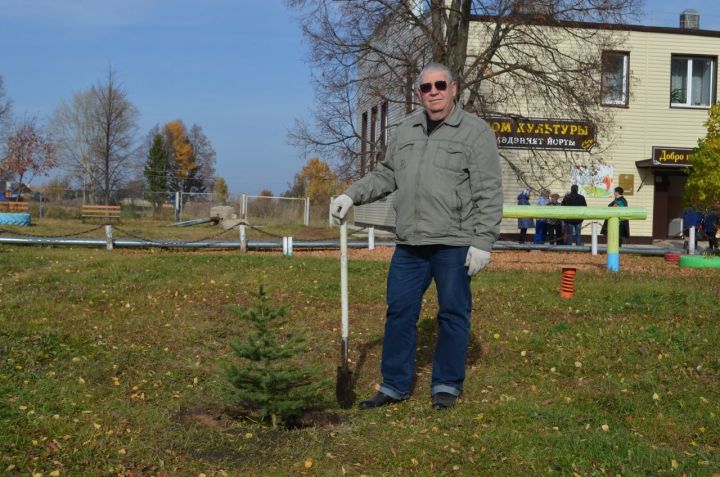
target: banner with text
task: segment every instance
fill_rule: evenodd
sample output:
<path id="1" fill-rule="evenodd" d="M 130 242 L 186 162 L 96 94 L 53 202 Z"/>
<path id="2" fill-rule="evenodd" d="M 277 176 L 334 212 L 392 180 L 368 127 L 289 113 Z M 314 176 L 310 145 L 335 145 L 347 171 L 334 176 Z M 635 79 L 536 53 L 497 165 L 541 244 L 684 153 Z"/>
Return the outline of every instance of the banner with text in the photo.
<path id="1" fill-rule="evenodd" d="M 495 133 L 498 147 L 505 148 L 539 149 L 560 150 L 587 152 L 596 144 L 596 129 L 593 124 L 585 121 L 578 121 L 557 119 L 519 118 L 494 116 L 485 118 Z"/>

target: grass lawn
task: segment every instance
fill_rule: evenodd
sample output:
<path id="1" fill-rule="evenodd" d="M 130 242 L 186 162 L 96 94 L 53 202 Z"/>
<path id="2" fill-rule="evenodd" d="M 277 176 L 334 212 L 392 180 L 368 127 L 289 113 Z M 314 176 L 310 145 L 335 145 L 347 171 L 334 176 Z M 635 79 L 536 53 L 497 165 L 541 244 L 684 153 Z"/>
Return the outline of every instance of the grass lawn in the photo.
<path id="1" fill-rule="evenodd" d="M 319 364 L 332 384 L 339 361 L 339 260 L 299 253 L 290 258 L 275 253 L 201 252 L 1 246 L 0 259 L 0 471 L 10 476 L 88 476 L 403 475 L 527 476 L 532 475 L 626 475 L 720 475 L 720 327 L 718 323 L 720 272 L 711 269 L 679 270 L 655 257 L 633 257 L 633 266 L 614 275 L 592 266 L 578 270 L 575 298 L 567 301 L 559 299 L 560 271 L 554 268 L 493 266 L 473 280 L 474 318 L 464 397 L 457 407 L 444 413 L 431 410 L 428 390 L 437 303 L 431 290 L 421 314 L 416 391 L 412 399 L 399 405 L 372 411 L 329 409 L 307 418 L 308 427 L 289 430 L 272 429 L 243 416 L 228 397 L 222 364 L 230 360 L 229 339 L 244 334 L 244 326 L 226 307 L 232 304 L 247 306 L 262 283 L 275 305 L 288 304 L 289 331 L 302 330 L 311 337 L 305 359 Z M 356 391 L 361 399 L 373 394 L 377 382 L 383 330 L 386 260 L 355 260 L 350 261 L 351 366 L 358 379 Z M 523 260 L 556 261 L 553 254 L 522 254 Z M 327 401 L 334 402 L 334 385 L 326 390 Z"/>

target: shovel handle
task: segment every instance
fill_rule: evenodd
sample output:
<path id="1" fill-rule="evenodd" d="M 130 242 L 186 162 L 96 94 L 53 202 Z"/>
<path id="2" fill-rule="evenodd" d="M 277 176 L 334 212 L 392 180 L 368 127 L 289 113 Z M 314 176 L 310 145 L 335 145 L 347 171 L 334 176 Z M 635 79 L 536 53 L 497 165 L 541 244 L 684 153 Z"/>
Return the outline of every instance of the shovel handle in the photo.
<path id="1" fill-rule="evenodd" d="M 349 320 L 348 287 L 348 256 L 347 233 L 347 222 L 344 220 L 340 226 L 340 266 L 341 270 L 340 277 L 341 282 L 340 286 L 341 294 L 341 337 L 346 344 L 349 334 Z"/>

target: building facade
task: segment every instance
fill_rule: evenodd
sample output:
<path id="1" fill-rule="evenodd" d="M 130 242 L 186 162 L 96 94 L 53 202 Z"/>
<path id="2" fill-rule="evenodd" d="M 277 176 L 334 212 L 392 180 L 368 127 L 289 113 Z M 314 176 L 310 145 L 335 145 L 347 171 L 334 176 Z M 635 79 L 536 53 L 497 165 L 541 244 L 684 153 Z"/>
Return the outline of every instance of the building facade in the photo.
<path id="1" fill-rule="evenodd" d="M 689 28 L 674 28 L 615 25 L 611 29 L 622 32 L 620 46 L 601 52 L 601 89 L 598 93 L 598 107 L 612 116 L 612 128 L 596 131 L 595 125 L 569 118 L 550 117 L 545 107 L 539 118 L 531 108 L 503 117 L 485 117 L 496 132 L 501 155 L 528 155 L 528 164 L 532 159 L 532 151 L 540 149 L 550 154 L 560 154 L 569 158 L 582 156 L 583 161 L 557 161 L 567 165 L 542 187 L 562 195 L 569 190 L 571 184 L 578 184 L 590 206 L 606 206 L 612 199 L 613 187 L 622 186 L 630 206 L 647 208 L 648 220 L 632 222 L 631 241 L 644 243 L 679 235 L 689 154 L 706 132 L 703 124 L 708 116 L 708 110 L 717 100 L 718 78 L 717 71 L 720 48 L 720 32 L 694 28 L 698 23 L 691 23 Z M 394 126 L 415 111 L 411 96 L 396 101 L 374 104 L 365 100 L 360 102 L 358 113 L 362 136 L 360 143 L 361 175 L 374 168 Z M 356 208 L 355 223 L 392 229 L 394 222 L 392 195 L 384 200 Z M 504 202 L 514 204 L 518 193 L 528 185 L 518 178 L 518 171 L 504 166 Z M 502 236 L 508 238 L 517 233 L 517 220 L 504 218 L 501 228 Z M 469 48 L 478 48 L 483 39 L 479 28 L 474 35 L 472 27 Z M 582 24 L 574 28 L 593 29 L 611 28 L 608 25 Z M 407 97 L 410 93 L 413 78 L 408 78 Z M 533 199 L 537 199 L 540 191 L 538 186 Z"/>

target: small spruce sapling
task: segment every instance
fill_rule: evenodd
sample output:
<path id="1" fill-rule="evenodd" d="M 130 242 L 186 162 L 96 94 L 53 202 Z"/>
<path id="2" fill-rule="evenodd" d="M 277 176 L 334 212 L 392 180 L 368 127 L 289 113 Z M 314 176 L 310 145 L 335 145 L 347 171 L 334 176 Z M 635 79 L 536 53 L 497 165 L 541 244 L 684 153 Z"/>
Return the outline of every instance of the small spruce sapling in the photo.
<path id="1" fill-rule="evenodd" d="M 226 365 L 226 377 L 233 386 L 232 393 L 239 404 L 262 420 L 270 420 L 274 428 L 279 424 L 290 425 L 306 411 L 324 406 L 321 390 L 327 385 L 327 379 L 317 379 L 320 374 L 317 366 L 301 366 L 298 358 L 306 349 L 304 335 L 297 333 L 283 333 L 284 317 L 287 307 L 272 308 L 264 288 L 260 286 L 259 292 L 252 295 L 256 298 L 250 308 L 245 309 L 235 306 L 230 309 L 242 320 L 253 327 L 240 338 L 233 339 L 229 344 L 238 362 Z"/>

